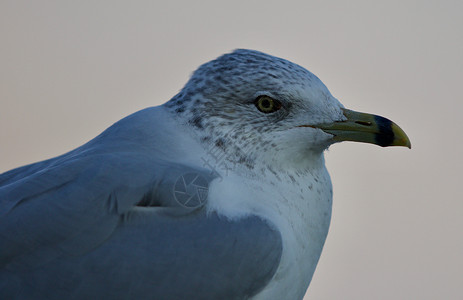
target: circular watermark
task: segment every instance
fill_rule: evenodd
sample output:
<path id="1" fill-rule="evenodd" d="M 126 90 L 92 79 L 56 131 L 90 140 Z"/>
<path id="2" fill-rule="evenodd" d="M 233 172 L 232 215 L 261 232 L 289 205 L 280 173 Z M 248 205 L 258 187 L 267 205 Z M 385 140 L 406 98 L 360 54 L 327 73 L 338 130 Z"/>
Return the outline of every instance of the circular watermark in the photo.
<path id="1" fill-rule="evenodd" d="M 180 176 L 176 181 L 173 192 L 175 200 L 182 206 L 188 208 L 196 208 L 204 205 L 207 199 L 209 182 L 205 177 L 197 173 L 192 172 L 190 173 L 186 173 Z"/>

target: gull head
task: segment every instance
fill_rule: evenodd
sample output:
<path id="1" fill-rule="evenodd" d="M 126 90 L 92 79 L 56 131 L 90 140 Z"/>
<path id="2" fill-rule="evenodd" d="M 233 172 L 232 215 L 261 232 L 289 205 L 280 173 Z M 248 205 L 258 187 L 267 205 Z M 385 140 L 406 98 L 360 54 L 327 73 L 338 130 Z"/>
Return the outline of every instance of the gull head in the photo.
<path id="1" fill-rule="evenodd" d="M 256 51 L 240 49 L 222 56 L 199 67 L 179 94 L 166 104 L 176 115 L 193 128 L 201 142 L 222 151 L 226 160 L 231 163 L 238 163 L 251 169 L 260 164 L 271 164 L 278 168 L 295 167 L 305 167 L 314 163 L 331 144 L 342 141 L 352 141 L 365 142 L 382 146 L 410 146 L 409 140 L 402 129 L 388 119 L 374 115 L 347 110 L 329 91 L 325 85 L 312 73 L 300 66 L 289 61 Z"/>

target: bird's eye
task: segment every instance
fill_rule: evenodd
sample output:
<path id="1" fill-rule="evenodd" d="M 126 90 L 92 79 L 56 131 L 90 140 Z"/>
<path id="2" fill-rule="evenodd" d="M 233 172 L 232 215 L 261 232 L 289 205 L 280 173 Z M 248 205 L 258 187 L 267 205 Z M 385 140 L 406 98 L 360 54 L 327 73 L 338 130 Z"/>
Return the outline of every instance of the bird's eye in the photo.
<path id="1" fill-rule="evenodd" d="M 258 97 L 255 101 L 255 104 L 259 111 L 263 112 L 264 113 L 271 113 L 276 111 L 280 109 L 282 105 L 281 106 L 281 102 L 270 97 L 265 95 L 263 95 Z"/>

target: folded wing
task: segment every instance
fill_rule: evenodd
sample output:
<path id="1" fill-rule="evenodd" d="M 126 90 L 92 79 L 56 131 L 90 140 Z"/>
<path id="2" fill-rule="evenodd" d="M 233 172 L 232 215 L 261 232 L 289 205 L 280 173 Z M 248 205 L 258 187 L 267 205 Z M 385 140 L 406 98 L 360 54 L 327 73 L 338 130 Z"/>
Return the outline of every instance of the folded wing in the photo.
<path id="1" fill-rule="evenodd" d="M 57 158 L 17 169 L 0 175 L 0 299 L 7 299 L 211 299 L 244 299 L 260 291 L 272 277 L 278 266 L 282 250 L 280 234 L 262 219 L 251 217 L 233 221 L 222 218 L 214 213 L 207 214 L 204 208 L 188 209 L 177 203 L 172 191 L 176 181 L 182 174 L 194 172 L 212 181 L 211 174 L 205 170 L 148 157 L 133 150 L 110 152 L 82 149 Z"/>

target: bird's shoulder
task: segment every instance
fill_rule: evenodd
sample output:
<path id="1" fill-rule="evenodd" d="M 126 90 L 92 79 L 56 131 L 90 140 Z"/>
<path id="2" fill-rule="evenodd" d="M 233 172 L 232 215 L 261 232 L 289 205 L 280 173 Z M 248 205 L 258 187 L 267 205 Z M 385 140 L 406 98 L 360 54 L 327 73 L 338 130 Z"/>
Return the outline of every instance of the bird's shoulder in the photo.
<path id="1" fill-rule="evenodd" d="M 2 245 L 0 252 L 0 266 L 10 262 L 14 258 L 33 251 L 38 248 L 55 246 L 70 240 L 81 241 L 82 248 L 79 252 L 83 252 L 102 243 L 115 229 L 118 225 L 120 217 L 142 202 L 146 206 L 179 206 L 172 196 L 173 184 L 185 172 L 195 172 L 200 174 L 203 170 L 177 162 L 159 152 L 153 145 L 152 150 L 137 137 L 136 130 L 143 127 L 140 123 L 152 122 L 154 115 L 159 114 L 159 110 L 155 108 L 141 111 L 130 116 L 113 125 L 100 135 L 84 145 L 61 156 L 15 169 L 0 175 L 0 237 Z M 92 228 L 91 234 L 84 237 L 84 233 Z M 208 178 L 209 174 L 205 172 L 203 177 Z"/>

